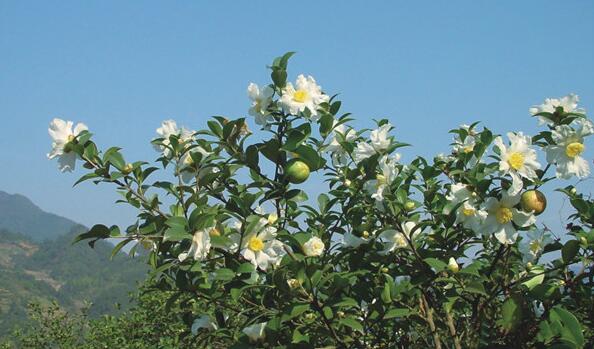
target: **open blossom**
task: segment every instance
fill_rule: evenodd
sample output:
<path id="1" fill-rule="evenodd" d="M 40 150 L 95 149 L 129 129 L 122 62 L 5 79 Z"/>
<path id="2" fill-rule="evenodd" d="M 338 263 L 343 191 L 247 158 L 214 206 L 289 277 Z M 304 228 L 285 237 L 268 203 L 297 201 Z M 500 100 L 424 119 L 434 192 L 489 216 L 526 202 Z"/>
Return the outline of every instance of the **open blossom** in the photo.
<path id="1" fill-rule="evenodd" d="M 268 122 L 273 118 L 268 111 L 268 108 L 272 102 L 272 98 L 274 91 L 270 86 L 266 86 L 260 89 L 257 84 L 250 83 L 247 89 L 248 96 L 252 102 L 249 110 L 249 114 L 255 117 L 255 122 L 259 125 L 266 126 Z"/>
<path id="2" fill-rule="evenodd" d="M 88 130 L 87 126 L 83 123 L 79 123 L 73 128 L 73 122 L 55 118 L 50 123 L 48 130 L 49 135 L 52 139 L 52 150 L 46 155 L 50 159 L 58 158 L 58 164 L 61 172 L 69 172 L 74 171 L 77 154 L 68 149 L 68 144 L 74 140 L 82 131 Z"/>
<path id="3" fill-rule="evenodd" d="M 194 234 L 192 239 L 192 243 L 190 249 L 186 252 L 179 254 L 178 259 L 183 262 L 188 257 L 192 257 L 194 260 L 199 261 L 206 259 L 211 247 L 211 243 L 210 234 L 217 228 L 211 227 L 209 228 L 197 230 Z"/>
<path id="4" fill-rule="evenodd" d="M 169 156 L 171 152 L 169 148 L 170 142 L 169 138 L 173 135 L 179 137 L 180 142 L 186 142 L 190 141 L 192 137 L 194 132 L 187 129 L 183 127 L 179 128 L 174 120 L 166 120 L 162 122 L 161 127 L 157 128 L 156 133 L 160 136 L 157 138 L 163 138 L 162 143 L 158 145 L 154 145 L 155 150 L 162 152 L 165 156 Z"/>
<path id="5" fill-rule="evenodd" d="M 303 250 L 306 256 L 320 256 L 323 252 L 325 248 L 325 245 L 322 240 L 318 237 L 313 236 L 315 237 L 311 237 L 308 241 L 303 244 Z"/>
<path id="6" fill-rule="evenodd" d="M 558 126 L 552 131 L 552 135 L 555 145 L 550 145 L 545 148 L 548 163 L 556 164 L 556 177 L 567 179 L 574 175 L 580 178 L 587 177 L 590 173 L 588 161 L 584 159 L 581 155 L 585 149 L 584 138 L 594 133 L 594 126 L 591 120 L 580 118 L 575 121 L 576 127 L 575 129 L 568 125 L 562 125 Z"/>
<path id="7" fill-rule="evenodd" d="M 370 137 L 371 143 L 363 142 L 358 143 L 356 148 L 354 152 L 355 161 L 359 162 L 387 149 L 391 145 L 391 141 L 388 136 L 388 132 L 392 129 L 392 124 L 386 123 L 375 130 L 371 131 Z"/>
<path id="8" fill-rule="evenodd" d="M 284 249 L 284 244 L 280 241 L 276 239 L 276 228 L 268 225 L 268 220 L 261 217 L 255 225 L 250 225 L 250 231 L 246 231 L 241 243 L 241 249 L 240 254 L 254 265 L 262 270 L 266 270 L 270 266 L 278 265 L 286 253 Z"/>
<path id="9" fill-rule="evenodd" d="M 209 315 L 202 315 L 194 320 L 191 327 L 191 333 L 195 335 L 197 334 L 200 329 L 210 330 L 214 330 L 219 329 L 217 325 Z"/>
<path id="10" fill-rule="evenodd" d="M 549 98 L 545 99 L 544 103 L 540 105 L 534 106 L 529 109 L 529 112 L 533 115 L 540 113 L 555 113 L 556 109 L 559 107 L 563 108 L 563 113 L 585 113 L 585 110 L 581 108 L 578 108 L 579 97 L 574 94 L 570 94 L 566 96 L 561 98 Z M 543 124 L 552 125 L 554 121 L 545 116 L 539 115 L 538 114 L 539 124 Z"/>
<path id="11" fill-rule="evenodd" d="M 511 244 L 516 241 L 518 234 L 514 224 L 520 227 L 528 227 L 536 222 L 535 216 L 531 213 L 527 213 L 514 207 L 520 202 L 521 196 L 518 194 L 512 196 L 502 190 L 502 197 L 499 201 L 496 197 L 489 197 L 484 204 L 484 208 L 488 213 L 483 226 L 483 232 L 486 234 L 494 234 L 498 241 L 504 244 Z"/>
<path id="12" fill-rule="evenodd" d="M 332 153 L 332 159 L 334 164 L 343 164 L 347 162 L 348 156 L 347 152 L 339 142 L 350 142 L 357 138 L 356 132 L 352 129 L 347 129 L 343 123 L 334 127 L 333 131 L 334 135 L 330 143 L 325 150 Z"/>
<path id="13" fill-rule="evenodd" d="M 254 324 L 243 329 L 242 332 L 247 335 L 250 340 L 250 341 L 255 342 L 265 337 L 265 328 L 267 324 L 266 322 L 262 322 L 264 323 L 260 323 Z"/>
<path id="14" fill-rule="evenodd" d="M 545 246 L 553 242 L 551 236 L 542 229 L 538 229 L 536 230 L 527 232 L 527 236 L 520 243 L 518 247 L 523 259 L 524 263 L 532 262 L 539 258 L 543 251 Z"/>
<path id="15" fill-rule="evenodd" d="M 305 111 L 306 107 L 310 111 L 312 120 L 317 121 L 319 117 L 318 114 L 318 108 L 320 104 L 329 101 L 329 96 L 323 94 L 321 88 L 312 76 L 298 75 L 295 86 L 292 83 L 288 82 L 283 91 L 280 102 L 286 112 L 295 115 Z"/>
<path id="16" fill-rule="evenodd" d="M 512 185 L 509 190 L 509 195 L 514 195 L 520 192 L 523 187 L 522 177 L 531 180 L 538 178 L 536 171 L 540 166 L 537 160 L 537 155 L 535 150 L 531 148 L 531 136 L 524 136 L 522 132 L 514 133 L 510 132 L 507 134 L 511 144 L 508 148 L 505 146 L 500 136 L 494 140 L 495 147 L 499 149 L 501 159 L 499 165 L 499 169 L 504 175 L 509 174 L 512 178 Z"/>
<path id="17" fill-rule="evenodd" d="M 414 229 L 417 223 L 410 221 L 402 223 L 400 227 L 400 232 L 394 229 L 390 229 L 386 230 L 379 235 L 380 240 L 384 241 L 384 248 L 383 253 L 388 253 L 401 248 L 405 248 L 409 246 L 409 240 L 412 242 L 420 232 L 420 229 Z"/>
<path id="18" fill-rule="evenodd" d="M 461 204 L 456 211 L 456 219 L 455 223 L 457 224 L 461 223 L 464 227 L 472 230 L 477 233 L 479 233 L 483 222 L 487 215 L 487 212 L 477 207 L 476 195 L 468 189 L 466 185 L 462 183 L 456 183 L 451 185 L 450 193 L 446 197 L 450 202 L 451 205 L 455 206 Z"/>
<path id="19" fill-rule="evenodd" d="M 468 125 L 464 124 L 460 125 L 460 129 L 465 130 L 467 134 L 466 135 L 463 140 L 458 134 L 454 138 L 454 143 L 453 148 L 454 152 L 459 153 L 471 153 L 474 149 L 476 142 L 475 137 L 476 133 L 472 127 Z"/>
<path id="20" fill-rule="evenodd" d="M 400 154 L 395 154 L 390 157 L 386 155 L 381 158 L 379 162 L 380 173 L 376 175 L 376 179 L 370 180 L 365 183 L 365 188 L 372 198 L 378 202 L 382 202 L 384 198 L 383 196 L 385 191 L 395 179 L 398 173 L 398 169 L 396 167 L 396 163 L 400 158 Z"/>

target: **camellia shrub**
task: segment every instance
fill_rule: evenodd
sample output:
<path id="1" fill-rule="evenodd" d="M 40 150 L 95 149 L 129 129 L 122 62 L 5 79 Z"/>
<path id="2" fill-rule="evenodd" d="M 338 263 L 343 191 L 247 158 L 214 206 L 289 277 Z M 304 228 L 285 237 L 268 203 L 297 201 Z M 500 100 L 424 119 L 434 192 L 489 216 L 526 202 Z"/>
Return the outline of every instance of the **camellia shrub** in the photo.
<path id="1" fill-rule="evenodd" d="M 53 145 L 49 158 L 57 158 L 62 171 L 71 171 L 79 161 L 88 172 L 77 181 L 111 182 L 122 196 L 121 202 L 138 208 L 138 220 L 124 230 L 114 226 L 96 225 L 76 240 L 120 239 L 113 253 L 130 244 L 132 254 L 141 246 L 147 251 L 157 287 L 173 294 L 172 300 L 189 294 L 201 307 L 186 304 L 189 317 L 187 332 L 206 347 L 257 348 L 417 348 L 540 347 L 577 348 L 593 346 L 594 304 L 593 290 L 594 202 L 571 186 L 559 188 L 576 210 L 568 219 L 567 232 L 553 232 L 539 224 L 538 215 L 546 210 L 546 199 L 539 187 L 554 188 L 559 179 L 583 178 L 589 175 L 589 162 L 582 157 L 587 137 L 594 133 L 594 125 L 577 106 L 577 95 L 547 100 L 529 110 L 542 126 L 542 131 L 533 137 L 518 131 L 499 136 L 477 123 L 450 131 L 455 135 L 451 154 L 428 159 L 417 157 L 404 162 L 396 150 L 407 145 L 392 135 L 392 125 L 386 120 L 378 120 L 372 129 L 356 130 L 349 126 L 350 114 L 340 112 L 341 102 L 323 91 L 312 76 L 299 75 L 294 85 L 286 80 L 289 53 L 274 60 L 270 67 L 272 82 L 263 86 L 248 84 L 250 118 L 230 119 L 216 115 L 203 130 L 194 131 L 178 126 L 174 120 L 164 121 L 152 142 L 159 155 L 155 163 L 127 161 L 117 146 L 100 152 L 86 126 L 56 119 L 49 124 Z M 257 137 L 250 131 L 257 123 Z"/>

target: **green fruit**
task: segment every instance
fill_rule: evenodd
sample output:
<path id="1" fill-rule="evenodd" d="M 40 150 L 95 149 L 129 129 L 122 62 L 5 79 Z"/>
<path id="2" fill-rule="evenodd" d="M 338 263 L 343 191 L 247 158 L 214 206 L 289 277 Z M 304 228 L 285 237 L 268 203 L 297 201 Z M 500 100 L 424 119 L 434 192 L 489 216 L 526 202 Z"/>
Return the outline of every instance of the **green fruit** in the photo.
<path id="1" fill-rule="evenodd" d="M 310 174 L 310 169 L 308 165 L 304 162 L 298 159 L 292 159 L 286 164 L 284 172 L 287 178 L 291 183 L 298 184 L 303 182 L 307 180 Z"/>
<path id="2" fill-rule="evenodd" d="M 535 215 L 540 215 L 546 208 L 547 202 L 546 198 L 543 193 L 537 190 L 530 190 L 523 193 L 521 197 L 521 206 L 524 211 L 529 212 L 533 211 Z"/>

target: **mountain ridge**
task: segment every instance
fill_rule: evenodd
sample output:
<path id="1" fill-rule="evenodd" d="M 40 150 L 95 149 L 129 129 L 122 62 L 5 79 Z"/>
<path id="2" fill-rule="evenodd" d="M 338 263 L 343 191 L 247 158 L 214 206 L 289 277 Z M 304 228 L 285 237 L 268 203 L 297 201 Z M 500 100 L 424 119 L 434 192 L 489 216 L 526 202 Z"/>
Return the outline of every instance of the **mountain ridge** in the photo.
<path id="1" fill-rule="evenodd" d="M 0 229 L 15 233 L 19 233 L 30 238 L 36 242 L 40 242 L 46 240 L 53 240 L 66 233 L 79 224 L 67 218 L 51 213 L 44 211 L 25 196 L 20 194 L 10 194 L 4 191 L 0 190 Z"/>

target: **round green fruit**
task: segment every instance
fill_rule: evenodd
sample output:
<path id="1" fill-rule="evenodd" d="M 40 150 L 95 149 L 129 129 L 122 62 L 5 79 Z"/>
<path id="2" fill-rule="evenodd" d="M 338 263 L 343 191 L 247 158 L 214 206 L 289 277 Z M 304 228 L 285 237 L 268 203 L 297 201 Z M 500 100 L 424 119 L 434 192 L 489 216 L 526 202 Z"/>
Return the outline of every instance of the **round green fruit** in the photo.
<path id="1" fill-rule="evenodd" d="M 298 184 L 303 182 L 307 180 L 310 174 L 310 169 L 308 165 L 304 162 L 298 159 L 292 159 L 286 164 L 285 169 L 285 174 L 290 183 Z"/>
<path id="2" fill-rule="evenodd" d="M 521 206 L 524 211 L 529 212 L 533 211 L 535 215 L 539 215 L 546 209 L 547 201 L 545 195 L 541 192 L 537 190 L 528 190 L 522 194 L 521 199 Z"/>

